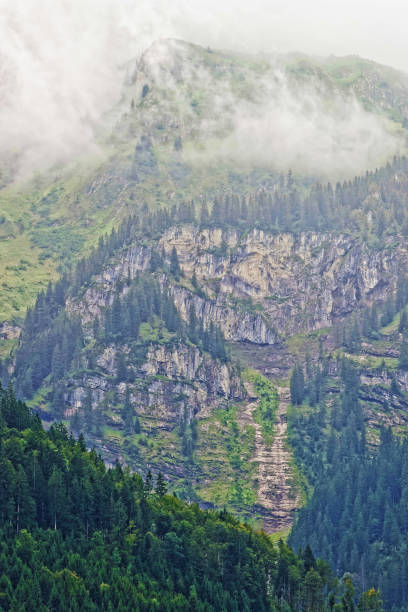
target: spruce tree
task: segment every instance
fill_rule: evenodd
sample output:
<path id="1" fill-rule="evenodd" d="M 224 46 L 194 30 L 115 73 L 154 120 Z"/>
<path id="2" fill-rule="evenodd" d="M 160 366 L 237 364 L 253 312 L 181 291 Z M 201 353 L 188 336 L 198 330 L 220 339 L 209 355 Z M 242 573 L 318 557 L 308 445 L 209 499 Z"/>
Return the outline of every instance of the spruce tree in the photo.
<path id="1" fill-rule="evenodd" d="M 189 316 L 188 333 L 189 338 L 194 344 L 198 344 L 197 325 L 197 320 L 195 308 L 194 303 L 193 303 L 190 308 Z"/>
<path id="2" fill-rule="evenodd" d="M 408 341 L 406 337 L 404 337 L 400 348 L 400 352 L 399 356 L 398 365 L 399 368 L 405 371 L 408 371 Z"/>
<path id="3" fill-rule="evenodd" d="M 401 314 L 399 325 L 398 329 L 399 333 L 403 333 L 408 330 L 408 317 L 406 308 L 404 308 Z"/>
<path id="4" fill-rule="evenodd" d="M 161 472 L 159 472 L 157 478 L 156 483 L 156 487 L 155 491 L 157 495 L 162 496 L 166 494 L 167 490 L 167 486 L 165 481 Z"/>
<path id="5" fill-rule="evenodd" d="M 149 469 L 146 476 L 143 487 L 144 494 L 147 498 L 151 493 L 153 488 L 153 479 L 151 471 Z"/>
<path id="6" fill-rule="evenodd" d="M 93 420 L 92 397 L 92 392 L 89 387 L 86 392 L 82 407 L 83 409 L 84 421 L 88 432 L 92 432 L 93 424 Z"/>
<path id="7" fill-rule="evenodd" d="M 117 382 L 122 382 L 127 381 L 128 377 L 128 373 L 126 363 L 125 357 L 122 351 L 119 351 L 116 357 L 116 378 Z"/>
<path id="8" fill-rule="evenodd" d="M 81 430 L 81 421 L 79 413 L 78 409 L 77 411 L 76 409 L 70 421 L 70 427 L 72 431 L 74 434 L 79 435 L 79 434 Z"/>
<path id="9" fill-rule="evenodd" d="M 297 363 L 293 369 L 292 374 L 290 380 L 290 390 L 291 400 L 292 404 L 296 405 L 300 405 L 304 398 L 305 388 L 305 384 L 303 371 L 302 367 Z"/>
<path id="10" fill-rule="evenodd" d="M 124 422 L 126 433 L 130 433 L 134 430 L 133 415 L 133 408 L 131 403 L 129 386 L 126 389 L 125 401 L 123 406 L 122 417 Z"/>
<path id="11" fill-rule="evenodd" d="M 182 276 L 182 272 L 180 266 L 177 251 L 175 247 L 174 246 L 171 252 L 170 263 L 170 272 L 175 279 L 175 280 L 179 280 L 180 276 Z"/>

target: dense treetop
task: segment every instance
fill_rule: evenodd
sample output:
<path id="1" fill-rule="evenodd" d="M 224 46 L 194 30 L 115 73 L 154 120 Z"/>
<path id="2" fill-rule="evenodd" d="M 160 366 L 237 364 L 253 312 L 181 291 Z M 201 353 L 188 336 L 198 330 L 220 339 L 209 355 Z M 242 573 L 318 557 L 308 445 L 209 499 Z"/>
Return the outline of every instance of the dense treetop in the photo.
<path id="1" fill-rule="evenodd" d="M 118 465 L 108 470 L 95 451 L 86 451 L 82 437 L 76 440 L 60 425 L 52 426 L 48 432 L 44 431 L 38 418 L 21 402 L 16 401 L 12 389 L 0 391 L 0 534 L 0 610 L 181 610 L 218 611 L 307 610 L 320 611 L 324 609 L 353 610 L 354 590 L 349 577 L 340 582 L 333 577 L 327 564 L 314 558 L 308 546 L 298 556 L 282 542 L 276 547 L 264 533 L 254 532 L 225 512 L 201 511 L 196 504 L 189 505 L 166 493 L 166 484 L 160 474 L 154 483 L 150 472 L 145 480 Z M 381 609 L 378 593 L 369 590 L 359 610 Z"/>
<path id="2" fill-rule="evenodd" d="M 301 465 L 311 489 L 311 494 L 306 505 L 300 511 L 289 540 L 294 547 L 309 544 L 314 552 L 327 558 L 335 572 L 341 576 L 346 570 L 352 573 L 356 587 L 362 590 L 370 583 L 380 589 L 387 610 L 406 610 L 408 605 L 408 566 L 406 562 L 408 520 L 408 440 L 394 437 L 390 428 L 382 427 L 379 448 L 367 446 L 363 408 L 359 398 L 360 384 L 359 373 L 352 361 L 344 358 L 338 361 L 337 369 L 340 377 L 340 397 L 328 399 L 327 386 L 333 387 L 334 382 L 329 376 L 327 359 L 323 358 L 318 364 L 306 363 L 306 367 L 296 366 L 292 377 L 293 403 L 301 406 L 293 409 L 289 419 L 289 437 L 297 462 Z M 299 371 L 305 372 L 303 387 L 298 386 Z"/>

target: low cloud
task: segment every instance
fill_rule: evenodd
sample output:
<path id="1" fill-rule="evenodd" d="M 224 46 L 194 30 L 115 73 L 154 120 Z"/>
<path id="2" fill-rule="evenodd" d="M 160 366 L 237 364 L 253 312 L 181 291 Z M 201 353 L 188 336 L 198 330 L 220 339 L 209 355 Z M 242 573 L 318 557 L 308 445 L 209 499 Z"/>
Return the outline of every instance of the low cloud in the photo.
<path id="1" fill-rule="evenodd" d="M 385 15 L 379 3 L 365 1 L 334 0 L 330 12 L 323 0 L 310 3 L 256 0 L 251 3 L 231 0 L 226 2 L 188 0 L 64 0 L 0 0 L 0 172 L 17 156 L 21 171 L 40 169 L 72 157 L 95 146 L 95 127 L 101 115 L 118 101 L 129 60 L 138 55 L 154 40 L 161 37 L 176 37 L 211 46 L 249 51 L 283 51 L 298 49 L 314 53 L 358 53 L 403 67 L 408 44 L 402 26 L 407 10 L 405 4 L 391 0 Z M 385 127 L 350 101 L 342 119 L 330 111 L 323 116 L 321 102 L 313 97 L 309 111 L 302 116 L 307 97 L 300 101 L 283 90 L 283 95 L 272 103 L 264 103 L 261 115 L 250 106 L 240 105 L 235 116 L 236 129 L 224 149 L 235 148 L 242 160 L 249 156 L 262 160 L 268 148 L 271 157 L 283 165 L 296 161 L 307 170 L 326 162 L 332 167 L 363 167 L 374 159 L 371 154 L 380 144 L 385 156 L 397 143 Z M 365 163 L 354 156 L 358 146 L 363 146 Z M 309 154 L 303 148 L 313 151 L 315 163 L 308 163 Z"/>
<path id="2" fill-rule="evenodd" d="M 382 117 L 366 111 L 354 96 L 332 91 L 328 92 L 313 83 L 293 89 L 283 74 L 275 72 L 273 80 L 264 83 L 264 98 L 256 103 L 241 103 L 235 108 L 233 130 L 228 138 L 220 146 L 219 153 L 236 163 L 246 165 L 272 166 L 281 171 L 291 168 L 299 173 L 333 180 L 349 178 L 383 164 L 394 155 L 402 153 L 405 149 L 405 138 L 392 122 Z"/>

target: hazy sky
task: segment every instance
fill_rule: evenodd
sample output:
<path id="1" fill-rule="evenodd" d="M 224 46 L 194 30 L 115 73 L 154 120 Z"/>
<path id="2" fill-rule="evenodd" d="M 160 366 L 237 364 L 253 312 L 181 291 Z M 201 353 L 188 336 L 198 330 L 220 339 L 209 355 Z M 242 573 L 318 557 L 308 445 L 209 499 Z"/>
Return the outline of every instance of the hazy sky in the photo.
<path id="1" fill-rule="evenodd" d="M 401 0 L 222 0 L 0 0 L 0 153 L 25 146 L 28 163 L 35 167 L 36 159 L 43 160 L 49 152 L 52 158 L 62 157 L 80 144 L 90 142 L 91 123 L 119 97 L 123 76 L 117 69 L 141 51 L 153 40 L 160 37 L 178 37 L 209 46 L 251 51 L 301 51 L 317 54 L 358 54 L 408 71 L 407 4 Z"/>
<path id="2" fill-rule="evenodd" d="M 408 6 L 406 0 L 236 0 L 193 2 L 175 2 L 180 11 L 169 11 L 170 19 L 174 28 L 183 36 L 194 38 L 204 44 L 208 41 L 212 44 L 245 48 L 251 50 L 301 51 L 318 54 L 358 54 L 408 71 L 408 39 L 406 31 L 408 16 Z M 157 3 L 163 7 L 173 3 Z"/>

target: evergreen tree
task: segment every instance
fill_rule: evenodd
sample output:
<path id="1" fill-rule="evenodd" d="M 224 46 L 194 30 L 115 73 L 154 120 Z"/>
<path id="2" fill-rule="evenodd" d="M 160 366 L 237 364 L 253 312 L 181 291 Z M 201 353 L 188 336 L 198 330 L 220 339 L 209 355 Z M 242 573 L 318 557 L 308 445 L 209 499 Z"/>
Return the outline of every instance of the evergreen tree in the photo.
<path id="1" fill-rule="evenodd" d="M 336 590 L 336 581 L 327 565 L 307 551 L 300 557 L 282 541 L 277 546 L 263 534 L 241 524 L 226 511 L 201 511 L 197 504 L 188 504 L 166 493 L 166 484 L 161 474 L 157 476 L 155 494 L 151 496 L 152 478 L 150 471 L 144 483 L 140 476 L 117 463 L 109 470 L 95 450 L 86 451 L 83 435 L 76 441 L 62 425 L 52 425 L 46 432 L 37 417 L 23 403 L 16 400 L 12 391 L 5 392 L 0 387 L 0 510 L 1 572 L 0 581 L 1 607 L 6 610 L 81 610 L 85 612 L 146 609 L 181 610 L 308 610 L 343 609 Z M 370 590 L 362 596 L 360 609 L 382 610 L 379 595 Z M 343 599 L 347 605 L 347 592 L 344 588 Z"/>
<path id="2" fill-rule="evenodd" d="M 75 410 L 70 422 L 70 425 L 72 432 L 78 436 L 82 428 L 81 421 L 78 410 Z"/>
<path id="3" fill-rule="evenodd" d="M 390 391 L 392 395 L 400 395 L 400 388 L 395 377 L 396 376 L 393 376 L 391 382 Z"/>
<path id="4" fill-rule="evenodd" d="M 198 324 L 195 309 L 194 303 L 193 302 L 190 308 L 189 317 L 188 334 L 191 341 L 195 344 L 199 343 L 198 342 L 197 326 Z"/>
<path id="5" fill-rule="evenodd" d="M 86 391 L 85 397 L 82 405 L 84 420 L 85 425 L 88 433 L 91 433 L 93 428 L 93 417 L 92 396 L 92 392 L 89 387 Z"/>
<path id="6" fill-rule="evenodd" d="M 125 357 L 123 353 L 124 352 L 119 352 L 116 357 L 116 378 L 117 382 L 123 382 L 128 380 L 128 374 Z"/>
<path id="7" fill-rule="evenodd" d="M 153 489 L 153 479 L 152 474 L 150 470 L 148 470 L 144 483 L 144 492 L 145 496 L 149 496 Z"/>
<path id="8" fill-rule="evenodd" d="M 401 314 L 400 320 L 398 328 L 399 333 L 403 333 L 407 331 L 408 331 L 408 316 L 406 308 L 404 308 Z"/>
<path id="9" fill-rule="evenodd" d="M 292 372 L 290 380 L 290 386 L 291 402 L 295 405 L 299 405 L 303 402 L 305 389 L 305 384 L 303 371 L 302 367 L 298 364 L 296 364 Z"/>
<path id="10" fill-rule="evenodd" d="M 182 272 L 180 266 L 177 251 L 175 247 L 174 246 L 171 252 L 170 263 L 170 272 L 175 279 L 175 280 L 179 280 L 180 276 L 182 276 Z"/>
<path id="11" fill-rule="evenodd" d="M 407 371 L 408 369 L 408 343 L 407 338 L 404 338 L 401 345 L 398 363 L 398 367 L 403 370 Z"/>
<path id="12" fill-rule="evenodd" d="M 157 478 L 155 491 L 157 495 L 162 496 L 166 494 L 167 490 L 167 486 L 161 472 L 159 472 Z"/>
<path id="13" fill-rule="evenodd" d="M 133 408 L 131 403 L 130 394 L 130 390 L 128 386 L 126 389 L 125 401 L 123 407 L 122 417 L 125 425 L 125 429 L 127 433 L 131 433 L 134 431 L 133 412 Z M 139 432 L 140 430 L 140 424 L 139 426 Z"/>

